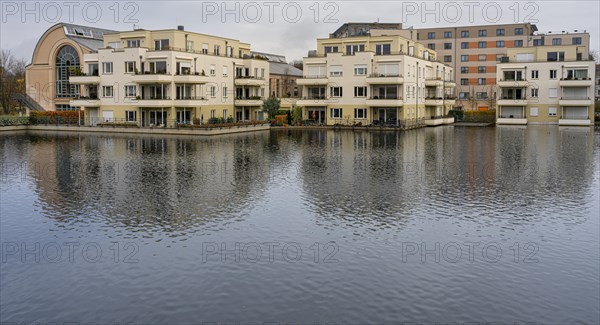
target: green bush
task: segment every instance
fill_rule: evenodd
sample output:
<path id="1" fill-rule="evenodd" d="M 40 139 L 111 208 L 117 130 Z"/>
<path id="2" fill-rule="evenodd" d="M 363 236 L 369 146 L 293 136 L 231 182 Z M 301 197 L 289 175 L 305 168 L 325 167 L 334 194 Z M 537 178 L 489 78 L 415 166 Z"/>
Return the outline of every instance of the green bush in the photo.
<path id="1" fill-rule="evenodd" d="M 8 126 L 25 125 L 29 124 L 29 119 L 28 117 L 14 116 L 0 116 L 0 126 Z"/>
<path id="2" fill-rule="evenodd" d="M 463 121 L 467 122 L 482 123 L 495 123 L 496 119 L 496 110 L 487 110 L 483 111 L 465 111 L 464 113 L 464 117 Z"/>

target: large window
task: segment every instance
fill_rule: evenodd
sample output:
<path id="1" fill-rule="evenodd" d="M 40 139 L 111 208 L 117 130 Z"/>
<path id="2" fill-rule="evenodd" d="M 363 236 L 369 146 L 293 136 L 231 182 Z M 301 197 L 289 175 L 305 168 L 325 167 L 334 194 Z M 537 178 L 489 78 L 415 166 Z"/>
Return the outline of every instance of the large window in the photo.
<path id="1" fill-rule="evenodd" d="M 136 97 L 137 93 L 136 85 L 125 85 L 125 97 Z"/>
<path id="2" fill-rule="evenodd" d="M 363 87 L 365 86 L 361 87 L 354 87 L 354 96 L 357 97 L 366 97 L 367 95 L 367 87 Z"/>
<path id="3" fill-rule="evenodd" d="M 80 67 L 80 63 L 78 53 L 73 47 L 66 45 L 61 48 L 57 54 L 56 59 L 56 97 L 61 98 L 77 97 L 79 94 L 79 85 L 69 85 L 69 76 L 73 75 Z"/>
<path id="4" fill-rule="evenodd" d="M 573 37 L 572 40 L 572 44 L 574 45 L 578 45 L 582 44 L 582 38 L 580 37 Z"/>
<path id="5" fill-rule="evenodd" d="M 135 48 L 140 47 L 140 41 L 139 39 L 137 40 L 127 40 L 127 47 L 130 48 Z"/>
<path id="6" fill-rule="evenodd" d="M 348 55 L 352 55 L 357 52 L 364 52 L 365 48 L 365 45 L 363 44 L 358 44 L 354 45 L 346 45 L 346 54 Z"/>
<path id="7" fill-rule="evenodd" d="M 330 93 L 331 97 L 342 97 L 342 87 L 331 87 L 330 89 Z"/>
<path id="8" fill-rule="evenodd" d="M 564 52 L 547 52 L 547 61 L 564 61 Z"/>
<path id="9" fill-rule="evenodd" d="M 137 112 L 135 111 L 126 111 L 126 121 L 129 122 L 136 122 L 137 118 L 136 120 Z"/>
<path id="10" fill-rule="evenodd" d="M 169 39 L 163 39 L 159 40 L 155 40 L 155 50 L 168 50 L 169 48 Z"/>
<path id="11" fill-rule="evenodd" d="M 330 111 L 330 117 L 333 118 L 341 118 L 342 114 L 342 109 L 340 108 L 331 108 Z"/>
<path id="12" fill-rule="evenodd" d="M 377 44 L 376 47 L 376 55 L 387 55 L 391 54 L 391 45 L 389 44 Z"/>
<path id="13" fill-rule="evenodd" d="M 103 70 L 103 74 L 112 74 L 113 72 L 113 63 L 111 62 L 103 62 L 102 64 Z"/>
<path id="14" fill-rule="evenodd" d="M 366 119 L 367 117 L 367 109 L 365 108 L 355 108 L 354 113 L 354 118 L 357 119 Z"/>

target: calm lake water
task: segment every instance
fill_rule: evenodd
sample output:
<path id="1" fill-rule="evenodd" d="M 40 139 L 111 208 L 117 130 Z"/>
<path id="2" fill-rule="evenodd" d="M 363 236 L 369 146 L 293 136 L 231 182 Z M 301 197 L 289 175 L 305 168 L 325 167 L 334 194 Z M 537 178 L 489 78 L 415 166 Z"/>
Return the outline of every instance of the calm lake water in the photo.
<path id="1" fill-rule="evenodd" d="M 0 268 L 0 321 L 30 324 L 51 322 L 169 324 L 232 323 L 394 323 L 401 322 L 600 323 L 600 222 L 600 129 L 548 126 L 484 128 L 437 127 L 398 133 L 359 132 L 326 130 L 276 131 L 209 138 L 37 132 L 0 134 L 0 161 L 2 168 L 0 198 L 2 261 Z"/>

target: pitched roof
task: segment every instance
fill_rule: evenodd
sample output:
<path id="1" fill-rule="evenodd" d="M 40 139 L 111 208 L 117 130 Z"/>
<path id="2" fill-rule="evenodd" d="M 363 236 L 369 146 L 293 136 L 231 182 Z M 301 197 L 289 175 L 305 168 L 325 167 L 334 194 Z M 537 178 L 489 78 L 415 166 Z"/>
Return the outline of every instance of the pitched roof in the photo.
<path id="1" fill-rule="evenodd" d="M 297 76 L 301 76 L 303 75 L 303 71 L 287 63 L 273 62 L 269 62 L 270 74 L 283 75 Z"/>

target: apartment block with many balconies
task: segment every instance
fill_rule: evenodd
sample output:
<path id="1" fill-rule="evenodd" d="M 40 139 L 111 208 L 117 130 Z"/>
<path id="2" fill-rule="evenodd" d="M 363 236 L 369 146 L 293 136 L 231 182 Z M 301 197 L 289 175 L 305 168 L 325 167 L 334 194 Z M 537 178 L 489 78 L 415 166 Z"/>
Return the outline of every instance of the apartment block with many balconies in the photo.
<path id="1" fill-rule="evenodd" d="M 587 59 L 587 54 L 589 50 L 589 35 L 586 31 L 538 33 L 537 26 L 529 23 L 521 23 L 517 24 L 508 24 L 430 28 L 407 30 L 405 36 L 423 43 L 429 48 L 436 51 L 441 61 L 453 67 L 454 71 L 454 78 L 457 83 L 457 108 L 462 108 L 466 110 L 480 110 L 495 109 L 496 103 L 496 65 L 502 58 L 506 56 L 509 49 L 549 45 L 576 45 L 579 59 Z"/>
<path id="2" fill-rule="evenodd" d="M 386 24 L 381 28 L 380 24 L 350 24 L 345 24 L 327 38 L 317 39 L 317 49 L 303 59 L 303 78 L 296 81 L 302 88 L 303 98 L 296 103 L 303 108 L 304 119 L 311 123 L 330 125 L 373 125 L 406 126 L 435 125 L 452 123 L 454 118 L 447 118 L 447 113 L 455 104 L 453 95 L 454 91 L 453 69 L 437 60 L 436 52 L 427 48 L 422 44 L 403 37 L 399 26 Z"/>
<path id="3" fill-rule="evenodd" d="M 583 60 L 577 45 L 556 45 L 552 46 L 540 46 L 518 49 L 509 49 L 506 56 L 498 65 L 497 73 L 498 95 L 497 124 L 553 124 L 579 126 L 589 126 L 594 124 L 594 96 L 595 62 L 591 60 Z"/>
<path id="4" fill-rule="evenodd" d="M 87 124 L 122 122 L 136 124 L 140 126 L 171 126 L 179 124 L 205 123 L 216 118 L 239 121 L 263 119 L 262 100 L 268 93 L 269 62 L 263 58 L 250 53 L 250 45 L 237 40 L 186 31 L 181 26 L 177 29 L 163 30 L 137 30 L 104 34 L 104 47 L 83 56 L 82 69 L 70 77 L 69 84 L 80 85 L 79 97 L 72 100 L 69 105 L 84 108 Z"/>

